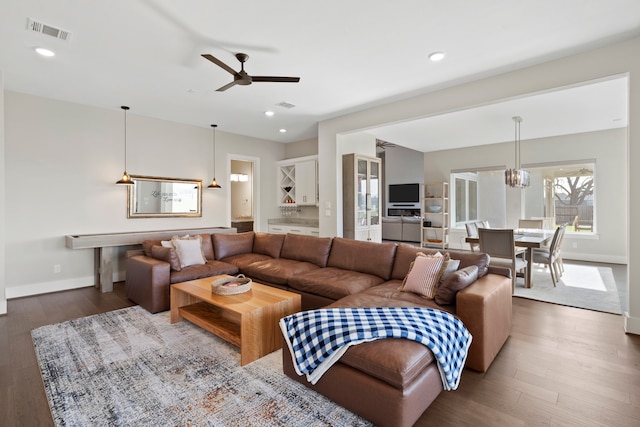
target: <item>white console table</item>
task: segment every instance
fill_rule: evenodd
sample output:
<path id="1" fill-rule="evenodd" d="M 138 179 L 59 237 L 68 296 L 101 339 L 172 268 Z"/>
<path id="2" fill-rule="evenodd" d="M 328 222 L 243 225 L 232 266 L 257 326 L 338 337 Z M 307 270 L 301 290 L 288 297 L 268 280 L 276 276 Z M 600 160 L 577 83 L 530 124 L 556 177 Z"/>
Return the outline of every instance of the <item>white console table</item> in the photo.
<path id="1" fill-rule="evenodd" d="M 101 292 L 111 292 L 113 289 L 113 247 L 141 244 L 145 239 L 168 239 L 175 235 L 213 233 L 236 233 L 236 229 L 227 227 L 215 227 L 213 228 L 201 228 L 139 232 L 71 235 L 65 236 L 65 244 L 67 248 L 74 249 L 94 249 L 95 256 L 94 259 L 96 281 L 95 286 L 100 288 Z"/>

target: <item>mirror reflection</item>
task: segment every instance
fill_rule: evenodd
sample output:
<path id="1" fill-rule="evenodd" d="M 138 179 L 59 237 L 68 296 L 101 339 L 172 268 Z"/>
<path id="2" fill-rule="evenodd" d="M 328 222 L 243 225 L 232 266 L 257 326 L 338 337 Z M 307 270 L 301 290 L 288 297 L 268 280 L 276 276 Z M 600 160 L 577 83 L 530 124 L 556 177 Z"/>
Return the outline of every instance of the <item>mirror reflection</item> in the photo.
<path id="1" fill-rule="evenodd" d="M 128 217 L 201 217 L 201 196 L 202 180 L 197 180 L 139 176 L 131 175 L 134 185 L 128 187 Z"/>

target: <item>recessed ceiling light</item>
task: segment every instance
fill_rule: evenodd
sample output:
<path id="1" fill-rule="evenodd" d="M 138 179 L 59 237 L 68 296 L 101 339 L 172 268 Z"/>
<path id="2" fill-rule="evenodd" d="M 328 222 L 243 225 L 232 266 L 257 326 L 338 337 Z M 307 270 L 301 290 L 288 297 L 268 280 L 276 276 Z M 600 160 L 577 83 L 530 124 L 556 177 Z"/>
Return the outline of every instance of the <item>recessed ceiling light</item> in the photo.
<path id="1" fill-rule="evenodd" d="M 264 114 L 269 117 L 273 116 L 275 113 L 272 111 L 265 111 Z"/>
<path id="2" fill-rule="evenodd" d="M 283 128 L 282 128 L 278 131 L 281 133 L 286 133 L 287 131 L 287 129 Z"/>
<path id="3" fill-rule="evenodd" d="M 51 57 L 55 56 L 55 53 L 53 51 L 43 48 L 38 47 L 38 48 L 35 49 L 36 52 L 41 55 L 47 57 Z"/>
<path id="4" fill-rule="evenodd" d="M 428 56 L 431 61 L 436 62 L 440 61 L 444 58 L 445 54 L 446 53 L 438 51 L 432 53 Z"/>

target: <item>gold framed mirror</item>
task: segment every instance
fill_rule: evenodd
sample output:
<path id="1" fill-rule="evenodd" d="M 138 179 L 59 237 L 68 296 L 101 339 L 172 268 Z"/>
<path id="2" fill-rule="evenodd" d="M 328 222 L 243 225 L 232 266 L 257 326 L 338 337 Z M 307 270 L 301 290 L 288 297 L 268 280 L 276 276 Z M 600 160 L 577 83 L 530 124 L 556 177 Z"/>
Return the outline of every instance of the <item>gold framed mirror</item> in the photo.
<path id="1" fill-rule="evenodd" d="M 127 218 L 177 217 L 202 217 L 202 180 L 156 177 L 130 175 L 134 185 L 128 186 L 127 213 Z"/>

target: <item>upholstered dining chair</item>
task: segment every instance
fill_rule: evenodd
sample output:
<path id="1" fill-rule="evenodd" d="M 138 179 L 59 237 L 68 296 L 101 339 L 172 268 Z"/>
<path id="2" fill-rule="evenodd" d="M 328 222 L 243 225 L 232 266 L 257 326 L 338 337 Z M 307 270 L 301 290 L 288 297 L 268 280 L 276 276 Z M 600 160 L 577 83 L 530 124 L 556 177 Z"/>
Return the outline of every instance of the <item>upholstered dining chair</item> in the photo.
<path id="1" fill-rule="evenodd" d="M 519 219 L 518 229 L 542 229 L 543 227 L 543 220 L 541 219 Z"/>
<path id="2" fill-rule="evenodd" d="M 467 237 L 476 238 L 478 237 L 478 228 L 476 223 L 474 222 L 469 222 L 465 224 L 467 235 Z M 475 252 L 476 249 L 479 249 L 479 244 L 471 243 L 470 242 L 470 247 L 472 252 Z"/>
<path id="3" fill-rule="evenodd" d="M 479 244 L 481 252 L 487 253 L 490 257 L 490 265 L 496 265 L 510 268 L 512 273 L 512 292 L 515 292 L 516 277 L 518 272 L 524 273 L 525 281 L 527 276 L 526 270 L 528 266 L 526 260 L 516 256 L 514 233 L 514 229 L 500 229 L 478 228 Z M 525 283 L 525 286 L 529 285 Z"/>
<path id="4" fill-rule="evenodd" d="M 478 228 L 489 228 L 489 221 L 475 221 L 471 222 L 465 223 L 467 233 L 467 237 L 478 238 Z M 479 249 L 479 244 L 470 243 L 470 247 L 472 252 Z"/>
<path id="5" fill-rule="evenodd" d="M 534 249 L 533 256 L 533 262 L 535 263 L 544 264 L 548 266 L 554 287 L 561 277 L 564 270 L 561 254 L 561 247 L 564 235 L 567 225 L 564 224 L 558 227 L 557 227 L 549 247 L 547 248 Z"/>

